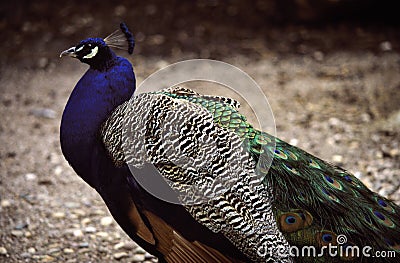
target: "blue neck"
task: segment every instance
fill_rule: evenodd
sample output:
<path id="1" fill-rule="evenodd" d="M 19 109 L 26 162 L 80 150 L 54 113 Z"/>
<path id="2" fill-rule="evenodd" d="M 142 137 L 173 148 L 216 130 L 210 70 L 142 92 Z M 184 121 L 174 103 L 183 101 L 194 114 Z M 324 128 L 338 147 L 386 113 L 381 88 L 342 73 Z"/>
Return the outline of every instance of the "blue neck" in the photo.
<path id="1" fill-rule="evenodd" d="M 108 62 L 109 67 L 101 71 L 96 69 L 90 68 L 79 81 L 75 87 L 68 101 L 63 113 L 60 131 L 61 146 L 63 153 L 67 160 L 78 174 L 86 181 L 91 184 L 93 176 L 97 176 L 91 164 L 98 155 L 103 155 L 104 147 L 99 137 L 99 133 L 101 126 L 111 113 L 117 106 L 130 99 L 135 90 L 135 77 L 132 66 L 129 61 L 123 58 L 115 56 L 109 64 Z"/>

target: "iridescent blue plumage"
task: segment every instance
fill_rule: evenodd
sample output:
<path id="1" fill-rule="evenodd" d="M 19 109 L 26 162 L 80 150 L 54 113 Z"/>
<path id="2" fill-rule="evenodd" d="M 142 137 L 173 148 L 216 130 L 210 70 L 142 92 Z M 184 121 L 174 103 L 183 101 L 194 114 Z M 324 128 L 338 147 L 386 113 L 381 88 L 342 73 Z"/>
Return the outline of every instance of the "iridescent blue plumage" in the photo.
<path id="1" fill-rule="evenodd" d="M 106 67 L 98 69 L 89 68 L 76 85 L 68 101 L 63 114 L 61 125 L 61 145 L 63 153 L 79 175 L 84 178 L 91 173 L 91 165 L 86 161 L 92 154 L 94 148 L 104 147 L 97 140 L 100 126 L 107 118 L 116 107 L 131 97 L 135 90 L 135 76 L 131 65 L 127 59 L 117 56 L 109 49 L 111 59 Z M 80 42 L 83 43 L 89 43 L 90 39 Z"/>

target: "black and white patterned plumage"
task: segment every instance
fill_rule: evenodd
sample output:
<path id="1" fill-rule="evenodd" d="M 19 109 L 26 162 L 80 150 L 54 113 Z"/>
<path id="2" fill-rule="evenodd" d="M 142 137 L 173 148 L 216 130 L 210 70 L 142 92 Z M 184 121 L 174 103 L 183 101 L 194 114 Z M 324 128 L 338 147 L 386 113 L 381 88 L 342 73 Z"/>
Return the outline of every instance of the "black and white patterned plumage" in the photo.
<path id="1" fill-rule="evenodd" d="M 101 136 L 110 155 L 116 164 L 123 163 L 139 168 L 145 164 L 150 163 L 154 165 L 168 184 L 178 195 L 179 199 L 193 218 L 214 232 L 221 233 L 253 261 L 282 262 L 291 262 L 288 253 L 289 245 L 278 228 L 272 209 L 272 197 L 256 174 L 255 163 L 246 147 L 246 142 L 231 130 L 222 127 L 214 122 L 214 117 L 205 107 L 184 99 L 174 98 L 171 94 L 188 94 L 192 96 L 202 96 L 190 90 L 179 88 L 171 88 L 155 93 L 148 93 L 137 95 L 117 108 L 103 126 Z M 208 96 L 208 99 L 231 106 L 238 107 L 238 103 L 230 99 Z"/>

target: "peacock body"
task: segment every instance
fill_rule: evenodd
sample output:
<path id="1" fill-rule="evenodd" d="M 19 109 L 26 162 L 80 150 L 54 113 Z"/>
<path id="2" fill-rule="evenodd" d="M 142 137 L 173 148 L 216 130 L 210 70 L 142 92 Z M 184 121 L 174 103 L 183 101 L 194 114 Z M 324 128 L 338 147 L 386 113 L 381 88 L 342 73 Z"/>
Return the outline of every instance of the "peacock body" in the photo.
<path id="1" fill-rule="evenodd" d="M 397 262 L 395 257 L 400 257 L 400 208 L 392 202 L 371 191 L 351 174 L 275 137 L 254 128 L 239 111 L 239 103 L 229 98 L 201 94 L 185 88 L 174 87 L 155 92 L 132 96 L 135 90 L 135 79 L 132 67 L 128 61 L 115 55 L 104 41 L 89 38 L 69 52 L 91 66 L 75 87 L 64 112 L 61 129 L 61 143 L 64 155 L 78 174 L 100 193 L 114 217 L 126 232 L 145 249 L 159 257 L 161 261 L 172 262 L 190 261 L 195 262 L 340 262 L 344 261 L 363 262 Z M 333 255 L 323 254 L 319 257 L 290 255 L 291 248 L 315 247 L 318 254 L 328 245 L 336 246 L 343 251 L 350 247 L 372 247 L 371 255 L 376 251 L 390 251 L 394 253 L 391 258 L 360 257 L 353 252 Z M 137 181 L 136 173 L 147 178 L 153 173 L 172 190 L 180 204 L 173 204 L 160 199 L 147 192 Z M 129 36 L 127 29 L 123 27 L 124 34 Z M 340 236 L 348 240 L 341 243 Z"/>

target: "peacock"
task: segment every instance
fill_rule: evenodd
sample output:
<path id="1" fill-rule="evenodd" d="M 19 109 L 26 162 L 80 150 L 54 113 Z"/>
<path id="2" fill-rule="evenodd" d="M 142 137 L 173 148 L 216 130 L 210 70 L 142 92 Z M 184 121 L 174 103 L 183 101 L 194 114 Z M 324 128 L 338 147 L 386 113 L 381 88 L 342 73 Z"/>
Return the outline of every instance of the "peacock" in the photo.
<path id="1" fill-rule="evenodd" d="M 240 103 L 230 98 L 202 94 L 183 87 L 168 87 L 159 91 L 135 94 L 136 80 L 132 65 L 127 59 L 116 55 L 111 48 L 123 48 L 131 55 L 135 45 L 133 36 L 125 24 L 121 22 L 120 29 L 105 38 L 87 38 L 59 55 L 73 57 L 90 66 L 73 90 L 61 116 L 60 139 L 63 155 L 78 175 L 99 193 L 116 221 L 131 238 L 150 253 L 158 257 L 161 262 L 397 262 L 400 255 L 400 207 L 391 201 L 371 191 L 349 172 L 316 157 L 269 134 L 254 128 L 239 111 Z M 148 192 L 139 181 L 143 179 L 169 193 L 177 202 L 163 200 Z M 376 251 L 386 251 L 391 257 L 374 257 Z M 311 248 L 315 248 L 316 254 L 295 254 Z M 336 254 L 322 253 L 332 246 L 338 250 Z M 363 247 L 370 247 L 369 256 L 361 253 Z"/>

